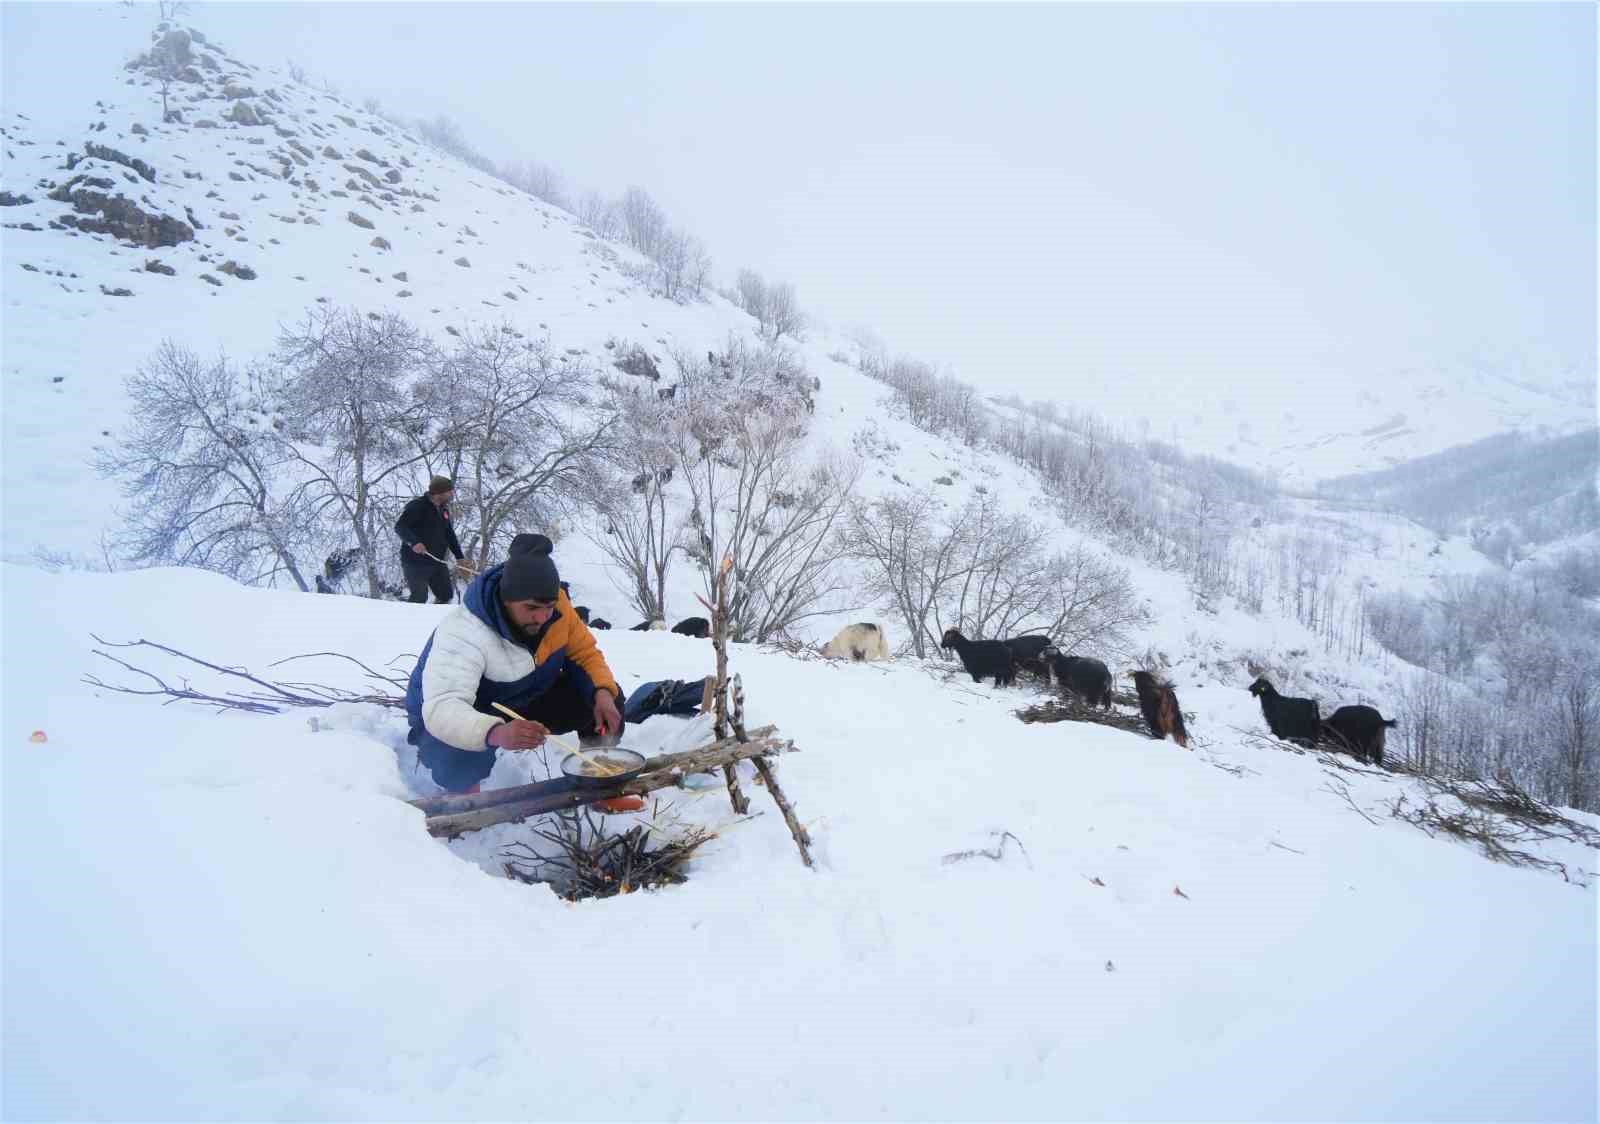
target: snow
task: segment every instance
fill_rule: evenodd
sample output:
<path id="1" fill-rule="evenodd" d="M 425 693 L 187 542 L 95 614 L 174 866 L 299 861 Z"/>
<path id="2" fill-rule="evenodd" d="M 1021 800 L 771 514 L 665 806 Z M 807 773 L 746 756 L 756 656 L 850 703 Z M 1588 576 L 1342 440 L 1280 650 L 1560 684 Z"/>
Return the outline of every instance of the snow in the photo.
<path id="1" fill-rule="evenodd" d="M 680 798 L 685 819 L 726 829 L 695 861 L 686 886 L 577 905 L 494 875 L 493 853 L 529 830 L 507 824 L 447 845 L 430 839 L 405 797 L 433 791 L 414 771 L 399 712 L 349 705 L 318 717 L 225 715 L 92 689 L 80 677 L 132 678 L 91 653 L 91 631 L 109 641 L 142 637 L 252 671 L 299 651 L 340 650 L 376 666 L 419 648 L 444 609 L 241 588 L 215 576 L 175 570 L 58 575 L 4 566 L 5 1114 L 8 1118 L 950 1118 L 1593 1119 L 1596 1051 L 1594 894 L 1547 873 L 1508 868 L 1380 814 L 1408 780 L 1371 773 L 1349 779 L 1373 826 L 1329 790 L 1315 760 L 1241 740 L 1259 717 L 1243 688 L 1180 688 L 1199 750 L 1083 724 L 1024 726 L 1009 715 L 1029 694 L 975 685 L 914 661 L 857 666 L 736 647 L 754 722 L 775 722 L 802 750 L 781 760 L 782 780 L 817 842 L 818 870 L 805 871 L 763 790 L 750 787 L 758 817 L 736 825 L 720 790 Z M 609 633 L 601 640 L 626 683 L 710 670 L 709 645 L 673 634 Z M 990 845 L 997 830 L 1017 836 L 1001 861 L 940 862 L 943 854 Z M 683 720 L 652 718 L 634 739 L 653 748 L 693 734 Z M 350 666 L 323 661 L 296 674 L 356 687 Z M 146 649 L 123 655 L 174 680 L 188 672 Z M 1545 853 L 1587 870 L 1593 853 L 1553 846 Z M 497 766 L 494 785 L 527 776 L 526 759 Z"/>
<path id="2" fill-rule="evenodd" d="M 38 200 L 2 217 L 43 226 L 66 209 L 39 189 L 88 138 L 156 165 L 151 199 L 205 223 L 198 242 L 154 252 L 61 231 L 0 229 L 0 421 L 5 475 L 0 603 L 3 616 L 4 1116 L 8 1118 L 949 1118 L 1594 1119 L 1596 1115 L 1596 890 L 1505 866 L 1390 818 L 1385 808 L 1412 783 L 1387 774 L 1340 775 L 1373 826 L 1332 790 L 1325 766 L 1260 744 L 1251 665 L 1340 703 L 1393 698 L 1394 673 L 1337 659 L 1295 620 L 1222 601 L 1202 611 L 1182 576 L 1122 557 L 1151 615 L 1129 647 L 1173 679 L 1199 746 L 1194 753 L 1102 726 L 1023 726 L 1011 715 L 1032 690 L 996 691 L 911 659 L 864 667 L 737 647 L 755 723 L 774 722 L 800 746 L 781 773 L 815 839 L 818 871 L 806 872 L 765 793 L 747 784 L 761 816 L 736 825 L 721 790 L 676 796 L 684 820 L 724 828 L 679 888 L 575 906 L 501 876 L 501 852 L 530 829 L 508 824 L 440 844 L 404 799 L 433 793 L 394 711 L 365 705 L 257 718 L 119 695 L 83 683 L 85 673 L 137 683 L 91 649 L 141 637 L 256 672 L 292 654 L 331 650 L 404 671 L 446 609 L 246 588 L 198 571 L 95 572 L 118 499 L 87 458 L 125 422 L 122 378 L 165 337 L 247 361 L 317 301 L 402 312 L 442 339 L 445 326 L 506 319 L 574 360 L 606 367 L 615 348 L 637 342 L 658 356 L 723 348 L 753 322 L 720 298 L 677 306 L 628 276 L 629 252 L 595 241 L 576 221 L 435 153 L 361 110 L 263 67 L 225 61 L 309 150 L 338 149 L 285 181 L 255 171 L 288 145 L 272 128 L 162 126 L 152 93 L 98 58 L 58 51 L 80 107 L 34 106 L 8 83 L 1 182 Z M 1180 405 L 1197 416 L 1184 447 L 1320 475 L 1372 467 L 1398 441 L 1408 456 L 1531 419 L 1557 429 L 1593 415 L 1530 389 L 1463 380 L 1421 406 L 1392 403 L 1426 430 L 1373 433 L 1311 394 L 1282 428 L 1231 451 L 1215 444 L 1239 422 L 1225 397 Z M 820 328 L 800 348 L 818 378 L 816 444 L 848 449 L 868 435 L 867 495 L 941 485 L 953 508 L 985 483 L 1017 510 L 1055 519 L 1037 478 L 999 456 L 945 442 L 892 415 L 885 388 L 830 357 L 846 345 Z M 1310 536 L 1350 586 L 1417 591 L 1488 566 L 1469 546 L 1391 516 L 1289 498 L 1252 538 L 1269 555 L 1280 537 Z M 619 626 L 600 640 L 624 686 L 711 671 L 704 641 L 623 630 L 635 620 L 583 526 L 571 526 L 555 552 L 577 601 Z M 389 162 L 418 195 L 376 208 L 338 196 L 359 147 Z M 660 718 L 629 733 L 640 750 L 660 753 L 704 737 L 704 723 Z M 895 647 L 904 629 L 869 605 L 841 603 L 807 626 L 818 642 L 852 620 L 882 620 Z M 695 614 L 699 575 L 679 565 L 668 588 L 669 616 Z M 1023 841 L 1000 861 L 941 862 L 1004 831 Z M 204 688 L 219 681 L 142 649 L 126 658 Z M 489 786 L 541 777 L 536 757 L 502 755 Z M 297 666 L 294 675 L 357 687 L 352 666 L 327 659 Z M 1056 546 L 1117 553 L 1081 530 L 1056 524 Z M 1596 869 L 1592 851 L 1545 844 L 1572 871 Z M 217 272 L 230 257 L 259 272 L 251 282 Z M 88 159 L 73 170 L 122 177 L 121 166 Z M 29 10 L 36 25 L 73 18 L 65 8 Z"/>

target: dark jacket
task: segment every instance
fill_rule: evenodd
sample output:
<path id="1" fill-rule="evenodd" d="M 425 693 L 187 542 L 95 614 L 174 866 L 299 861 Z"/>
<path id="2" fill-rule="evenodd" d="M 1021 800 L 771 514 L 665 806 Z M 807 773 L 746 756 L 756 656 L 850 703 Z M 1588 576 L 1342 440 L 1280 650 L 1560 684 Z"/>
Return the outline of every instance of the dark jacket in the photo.
<path id="1" fill-rule="evenodd" d="M 463 559 L 464 555 L 452 526 L 447 505 L 436 505 L 426 494 L 409 501 L 393 528 L 402 540 L 401 561 L 415 564 L 429 561 L 426 557 L 413 552 L 412 546 L 420 541 L 435 558 L 446 559 L 452 553 L 456 559 Z"/>

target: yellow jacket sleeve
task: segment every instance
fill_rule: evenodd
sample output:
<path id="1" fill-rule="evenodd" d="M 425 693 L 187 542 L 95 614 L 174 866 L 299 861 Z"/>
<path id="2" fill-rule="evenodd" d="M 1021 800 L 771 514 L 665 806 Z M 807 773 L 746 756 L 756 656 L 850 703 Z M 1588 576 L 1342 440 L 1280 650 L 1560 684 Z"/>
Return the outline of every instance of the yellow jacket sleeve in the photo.
<path id="1" fill-rule="evenodd" d="M 561 615 L 560 624 L 566 627 L 549 630 L 541 649 L 548 647 L 552 653 L 556 647 L 565 647 L 566 657 L 586 673 L 596 688 L 609 690 L 620 706 L 623 697 L 614 675 L 599 648 L 593 633 L 577 615 L 565 590 L 558 596 L 558 610 Z M 542 651 L 538 654 L 541 662 L 547 653 Z"/>

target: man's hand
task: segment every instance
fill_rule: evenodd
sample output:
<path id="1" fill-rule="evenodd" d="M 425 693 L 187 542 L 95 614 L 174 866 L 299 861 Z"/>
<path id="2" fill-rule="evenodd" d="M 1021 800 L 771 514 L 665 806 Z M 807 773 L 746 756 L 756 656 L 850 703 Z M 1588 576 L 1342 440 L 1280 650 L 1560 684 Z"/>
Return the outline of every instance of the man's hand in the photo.
<path id="1" fill-rule="evenodd" d="M 426 546 L 422 542 L 417 542 L 412 545 L 411 549 L 413 553 L 421 555 L 428 553 Z"/>
<path id="2" fill-rule="evenodd" d="M 602 735 L 608 736 L 620 732 L 623 726 L 623 719 L 615 703 L 612 693 L 607 689 L 598 689 L 595 694 L 594 713 L 596 729 Z"/>
<path id="3" fill-rule="evenodd" d="M 537 748 L 543 744 L 548 733 L 547 728 L 538 722 L 530 720 L 512 720 L 493 727 L 487 737 L 488 745 L 512 751 L 522 751 Z"/>

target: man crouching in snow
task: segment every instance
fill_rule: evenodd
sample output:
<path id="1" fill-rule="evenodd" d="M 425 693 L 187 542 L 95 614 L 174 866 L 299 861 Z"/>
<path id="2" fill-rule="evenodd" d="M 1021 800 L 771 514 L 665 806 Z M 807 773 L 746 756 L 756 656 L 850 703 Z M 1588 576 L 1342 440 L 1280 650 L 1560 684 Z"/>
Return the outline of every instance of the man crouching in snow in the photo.
<path id="1" fill-rule="evenodd" d="M 406 697 L 411 741 L 437 784 L 454 793 L 475 793 L 493 768 L 497 750 L 522 751 L 542 746 L 547 733 L 579 732 L 580 742 L 621 734 L 624 723 L 616 704 L 620 690 L 588 627 L 580 620 L 561 585 L 548 537 L 524 533 L 513 540 L 507 562 L 488 569 L 470 582 L 460 603 L 433 632 L 410 677 Z M 526 720 L 510 721 L 492 709 L 496 701 L 520 713 Z"/>

